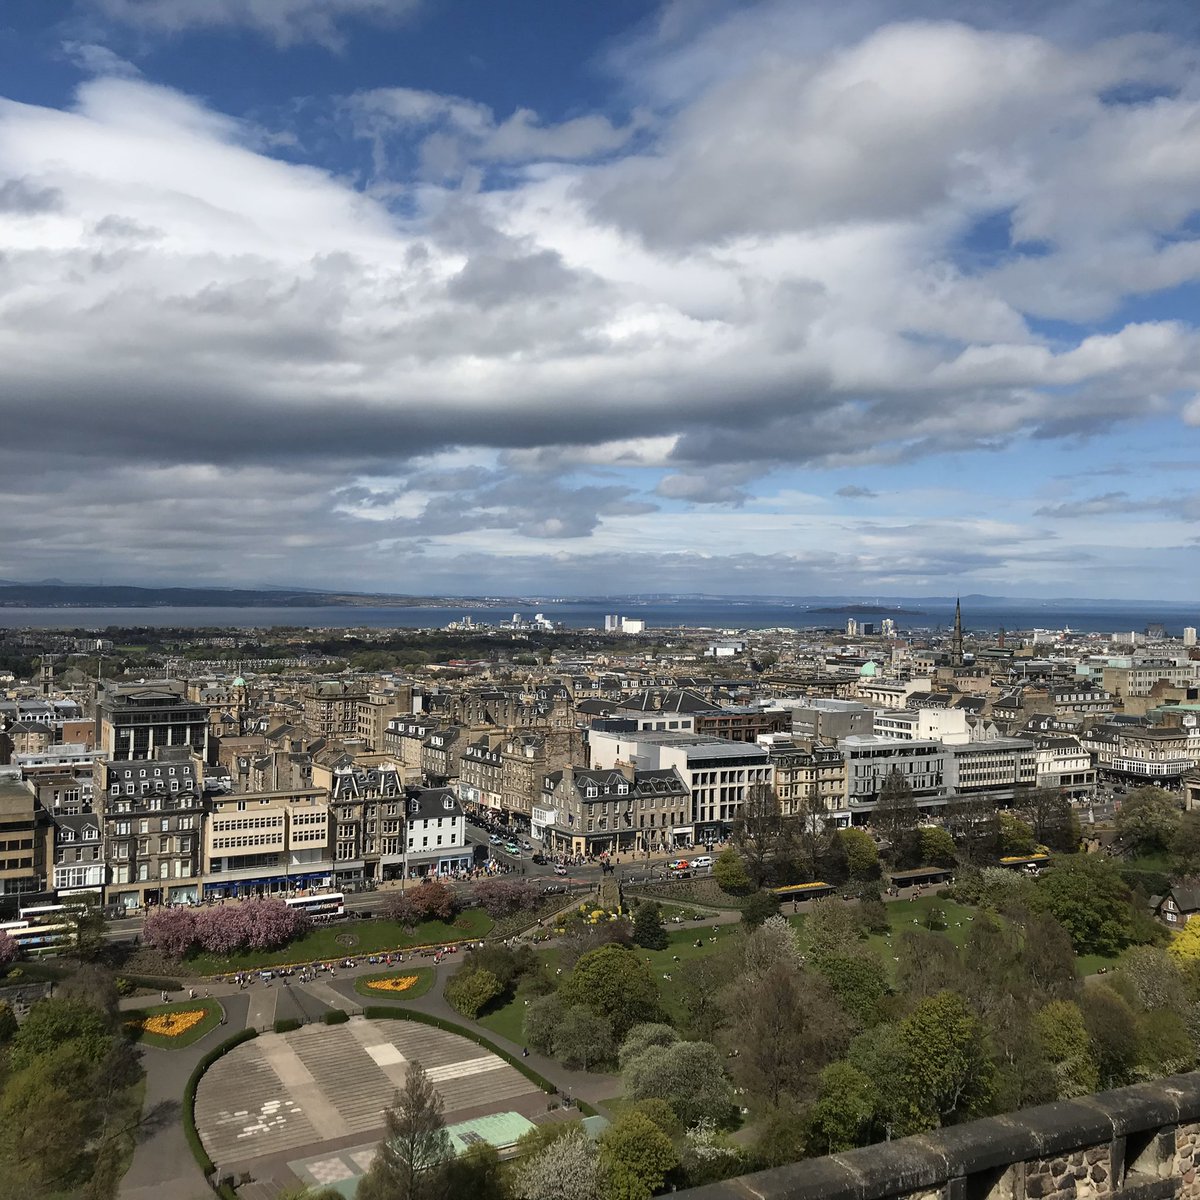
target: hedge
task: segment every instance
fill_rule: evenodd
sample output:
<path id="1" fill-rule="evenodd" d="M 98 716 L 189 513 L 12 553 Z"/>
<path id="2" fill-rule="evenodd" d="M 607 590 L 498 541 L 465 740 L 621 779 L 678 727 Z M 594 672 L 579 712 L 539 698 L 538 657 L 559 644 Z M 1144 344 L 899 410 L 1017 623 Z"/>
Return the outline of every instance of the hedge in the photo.
<path id="1" fill-rule="evenodd" d="M 134 986 L 154 991 L 181 991 L 183 985 L 179 980 L 119 972 L 117 978 L 126 980 Z"/>
<path id="2" fill-rule="evenodd" d="M 183 1121 L 185 1136 L 195 1159 L 206 1178 L 213 1174 L 215 1167 L 203 1146 L 195 1126 L 195 1115 L 194 1111 L 196 1091 L 200 1080 L 211 1065 L 237 1046 L 257 1037 L 257 1030 L 248 1029 L 235 1034 L 205 1054 L 197 1063 L 186 1083 L 183 1101 Z"/>
<path id="3" fill-rule="evenodd" d="M 339 1009 L 331 1009 L 324 1014 L 322 1019 L 324 1024 L 331 1026 L 349 1022 L 349 1014 L 343 1010 Z"/>
<path id="4" fill-rule="evenodd" d="M 557 1095 L 560 1089 L 530 1067 L 523 1059 L 511 1054 L 475 1031 L 434 1015 L 419 1010 L 386 1006 L 366 1006 L 363 1011 L 363 1016 L 368 1019 L 393 1019 L 408 1020 L 432 1026 L 474 1042 L 506 1062 L 548 1094 Z M 582 1100 L 575 1100 L 579 1110 L 586 1116 L 597 1115 L 594 1108 Z"/>
<path id="5" fill-rule="evenodd" d="M 275 1033 L 280 1034 L 297 1030 L 301 1028 L 302 1022 L 296 1018 L 281 1018 L 275 1020 L 273 1028 Z"/>

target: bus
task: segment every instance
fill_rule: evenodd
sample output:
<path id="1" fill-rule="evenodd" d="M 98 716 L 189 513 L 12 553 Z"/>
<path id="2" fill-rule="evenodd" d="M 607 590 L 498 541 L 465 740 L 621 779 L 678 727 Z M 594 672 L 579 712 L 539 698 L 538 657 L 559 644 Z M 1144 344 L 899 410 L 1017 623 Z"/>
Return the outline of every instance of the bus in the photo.
<path id="1" fill-rule="evenodd" d="M 310 896 L 289 898 L 285 899 L 285 904 L 306 914 L 315 921 L 329 921 L 345 916 L 344 894 L 340 892 L 330 892 Z"/>
<path id="2" fill-rule="evenodd" d="M 80 904 L 69 905 L 65 904 L 49 904 L 29 907 L 18 908 L 18 917 L 23 921 L 29 921 L 33 923 L 43 923 L 49 920 L 61 920 L 73 915 L 84 906 Z"/>
<path id="3" fill-rule="evenodd" d="M 27 920 L 17 921 L 0 923 L 0 930 L 8 934 L 18 946 L 19 951 L 27 955 L 34 956 L 53 954 L 75 942 L 76 928 L 73 923 L 37 923 Z"/>
<path id="4" fill-rule="evenodd" d="M 837 890 L 835 886 L 824 882 L 811 882 L 771 888 L 770 891 L 781 901 L 801 901 L 814 898 L 831 896 L 835 894 Z"/>

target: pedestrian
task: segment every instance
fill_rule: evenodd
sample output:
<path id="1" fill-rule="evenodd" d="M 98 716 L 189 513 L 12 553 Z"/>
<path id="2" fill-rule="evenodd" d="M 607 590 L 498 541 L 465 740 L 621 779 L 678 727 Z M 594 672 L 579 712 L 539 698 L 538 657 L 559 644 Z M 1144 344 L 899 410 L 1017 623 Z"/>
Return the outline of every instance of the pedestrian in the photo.
<path id="1" fill-rule="evenodd" d="M 168 999 L 168 995 L 165 989 L 161 993 L 161 1001 L 165 1004 Z"/>
<path id="2" fill-rule="evenodd" d="M 529 1055 L 528 1047 L 523 1047 L 522 1052 L 522 1057 L 526 1059 Z"/>

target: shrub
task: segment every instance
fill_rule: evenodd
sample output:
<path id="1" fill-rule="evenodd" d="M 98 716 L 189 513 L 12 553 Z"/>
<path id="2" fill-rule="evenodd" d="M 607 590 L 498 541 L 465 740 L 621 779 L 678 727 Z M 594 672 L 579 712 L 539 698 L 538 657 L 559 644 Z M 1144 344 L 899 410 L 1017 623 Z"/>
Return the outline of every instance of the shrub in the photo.
<path id="1" fill-rule="evenodd" d="M 460 969 L 444 985 L 444 998 L 460 1014 L 473 1020 L 490 1004 L 503 994 L 505 988 L 495 974 L 485 969 Z"/>
<path id="2" fill-rule="evenodd" d="M 349 1014 L 343 1010 L 339 1009 L 331 1009 L 324 1014 L 322 1020 L 325 1025 L 337 1025 L 349 1022 Z"/>
<path id="3" fill-rule="evenodd" d="M 301 1021 L 295 1018 L 280 1018 L 275 1021 L 273 1027 L 275 1033 L 279 1034 L 293 1031 L 301 1028 Z"/>

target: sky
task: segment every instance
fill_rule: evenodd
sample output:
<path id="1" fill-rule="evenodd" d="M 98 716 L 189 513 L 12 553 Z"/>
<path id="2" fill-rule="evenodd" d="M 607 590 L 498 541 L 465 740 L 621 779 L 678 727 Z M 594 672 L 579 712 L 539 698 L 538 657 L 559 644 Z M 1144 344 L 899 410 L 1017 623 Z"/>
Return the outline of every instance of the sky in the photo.
<path id="1" fill-rule="evenodd" d="M 1200 7 L 1171 0 L 1002 0 L 607 0 L 602 4 L 472 0 L 4 0 L 0 31 L 0 579 L 171 585 L 290 586 L 437 595 L 664 593 L 899 596 L 966 594 L 1191 600 L 1200 580 Z"/>

